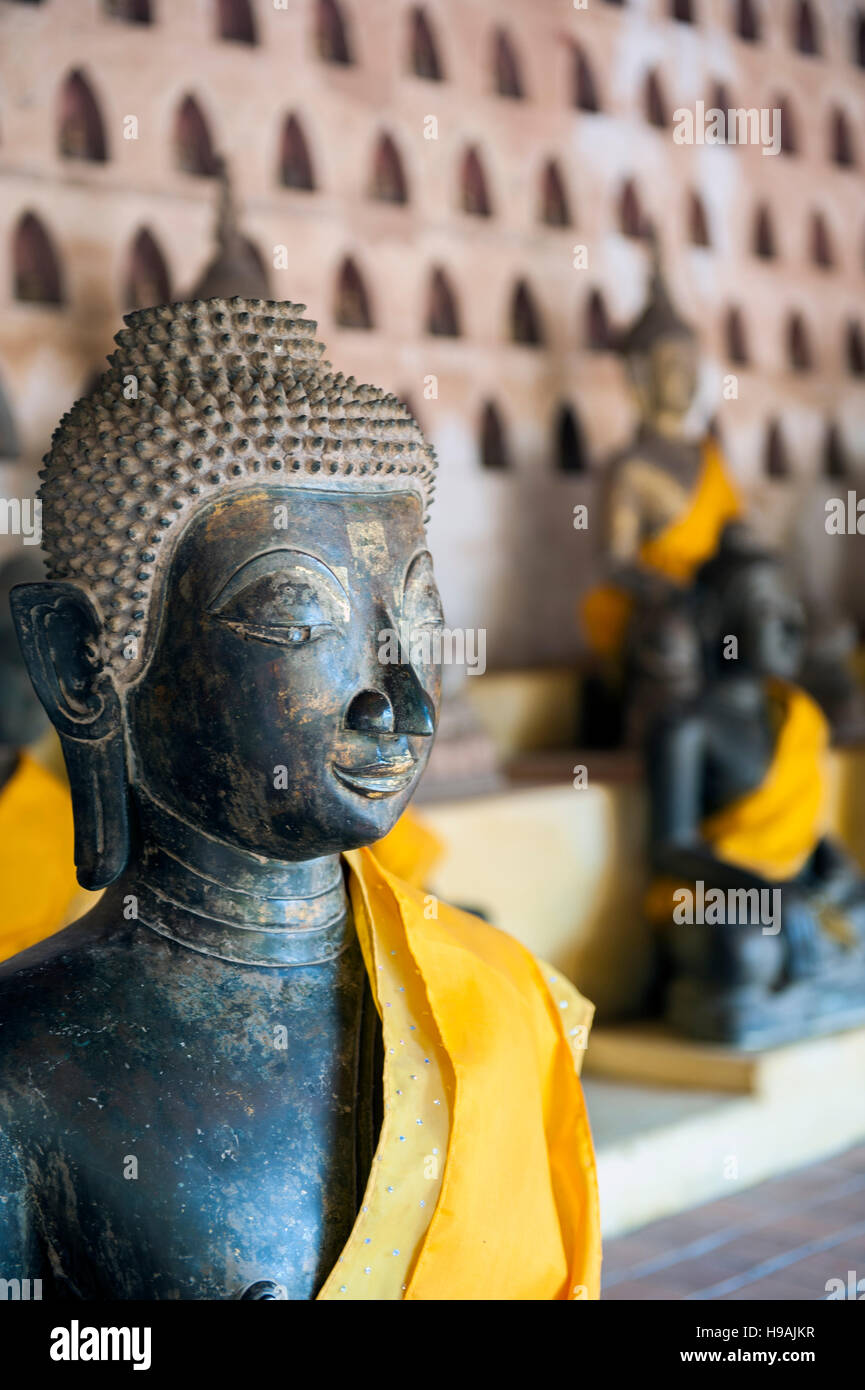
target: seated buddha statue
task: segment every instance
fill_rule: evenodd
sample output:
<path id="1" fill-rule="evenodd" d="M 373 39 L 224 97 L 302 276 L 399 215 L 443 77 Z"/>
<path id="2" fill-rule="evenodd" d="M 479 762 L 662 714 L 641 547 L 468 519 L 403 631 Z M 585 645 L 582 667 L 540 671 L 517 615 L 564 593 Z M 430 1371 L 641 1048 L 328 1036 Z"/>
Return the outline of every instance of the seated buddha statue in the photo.
<path id="1" fill-rule="evenodd" d="M 30 681 L 13 625 L 9 597 L 13 586 L 43 578 L 43 566 L 30 552 L 8 560 L 0 569 L 0 960 L 12 956 L 58 930 L 80 913 L 85 896 L 76 879 L 73 855 L 73 817 L 67 787 L 30 751 L 50 727 Z"/>
<path id="2" fill-rule="evenodd" d="M 844 1027 L 865 1020 L 865 881 L 839 844 L 826 834 L 826 756 L 829 729 L 823 712 L 796 682 L 803 649 L 804 617 L 776 556 L 763 550 L 740 522 L 726 528 L 718 554 L 700 572 L 695 589 L 696 619 L 704 647 L 705 681 L 699 696 L 668 708 L 649 731 L 645 753 L 651 804 L 651 857 L 656 879 L 649 893 L 649 914 L 658 929 L 665 958 L 665 1017 L 677 1029 L 693 1037 L 755 1048 Z"/>
<path id="3" fill-rule="evenodd" d="M 425 527 L 436 457 L 397 398 L 331 371 L 301 306 L 240 298 L 191 301 L 129 314 L 105 375 L 59 424 L 40 488 L 49 580 L 16 588 L 12 607 L 32 679 L 61 739 L 73 796 L 78 880 L 106 891 L 88 916 L 0 967 L 0 1265 L 6 1275 L 43 1279 L 43 1299 L 578 1299 L 598 1296 L 598 1207 L 591 1138 L 577 1072 L 592 1009 L 570 984 L 512 939 L 398 876 L 401 862 L 422 877 L 417 846 L 404 839 L 379 859 L 375 847 L 398 823 L 423 771 L 435 733 L 441 670 L 423 661 L 438 645 L 410 638 L 443 622 Z"/>
<path id="4" fill-rule="evenodd" d="M 618 340 L 628 365 L 639 412 L 639 424 L 633 440 L 611 460 L 605 476 L 603 503 L 604 579 L 584 596 L 580 609 L 583 631 L 596 668 L 592 681 L 602 687 L 591 696 L 587 724 L 609 723 L 611 734 L 601 741 L 618 742 L 626 708 L 634 653 L 628 650 L 643 609 L 673 603 L 690 587 L 700 565 L 714 555 L 723 526 L 741 513 L 741 502 L 716 440 L 710 435 L 695 439 L 688 420 L 697 390 L 698 337 L 676 310 L 661 271 L 657 241 L 653 241 L 653 266 L 647 303 L 639 317 Z"/>

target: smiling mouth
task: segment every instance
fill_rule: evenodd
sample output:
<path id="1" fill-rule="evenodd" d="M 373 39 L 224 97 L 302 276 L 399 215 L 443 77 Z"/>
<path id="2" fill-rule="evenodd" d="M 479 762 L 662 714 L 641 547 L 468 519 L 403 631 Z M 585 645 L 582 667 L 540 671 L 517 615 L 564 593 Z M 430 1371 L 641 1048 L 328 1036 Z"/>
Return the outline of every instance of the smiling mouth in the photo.
<path id="1" fill-rule="evenodd" d="M 371 799 L 378 799 L 394 795 L 408 787 L 413 779 L 417 768 L 416 759 L 403 759 L 391 761 L 380 761 L 355 767 L 347 767 L 334 764 L 333 769 L 338 780 L 351 789 Z"/>

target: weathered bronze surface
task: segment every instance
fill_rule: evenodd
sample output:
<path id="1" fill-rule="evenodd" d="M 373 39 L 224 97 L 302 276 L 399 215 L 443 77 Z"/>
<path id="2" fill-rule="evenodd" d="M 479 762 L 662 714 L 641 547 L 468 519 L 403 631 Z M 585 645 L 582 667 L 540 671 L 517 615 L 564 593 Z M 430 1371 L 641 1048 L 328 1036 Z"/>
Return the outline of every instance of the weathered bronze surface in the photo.
<path id="1" fill-rule="evenodd" d="M 78 876 L 87 887 L 110 886 L 94 910 L 72 928 L 7 963 L 0 972 L 0 1266 L 8 1276 L 42 1278 L 45 1298 L 314 1298 L 353 1225 L 379 1124 L 375 1012 L 350 915 L 339 854 L 383 837 L 406 807 L 430 752 L 440 691 L 440 670 L 393 660 L 381 634 L 437 627 L 442 616 L 423 526 L 435 458 L 396 399 L 330 372 L 298 307 L 254 300 L 184 304 L 131 315 L 108 374 L 56 434 L 43 485 L 45 542 L 53 578 L 18 588 L 12 598 L 20 639 L 36 690 L 61 737 L 74 801 Z"/>

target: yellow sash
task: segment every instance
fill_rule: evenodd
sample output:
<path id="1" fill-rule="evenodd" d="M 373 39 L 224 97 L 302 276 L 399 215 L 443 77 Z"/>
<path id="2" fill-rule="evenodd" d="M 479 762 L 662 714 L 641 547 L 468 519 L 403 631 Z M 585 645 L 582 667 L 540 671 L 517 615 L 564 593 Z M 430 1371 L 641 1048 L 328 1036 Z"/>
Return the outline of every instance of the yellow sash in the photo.
<path id="1" fill-rule="evenodd" d="M 423 887 L 432 869 L 444 852 L 444 843 L 425 821 L 409 808 L 403 814 L 393 829 L 373 846 L 373 851 L 380 864 L 396 877 L 416 888 Z"/>
<path id="2" fill-rule="evenodd" d="M 703 446 L 701 469 L 686 510 L 657 534 L 642 543 L 639 553 L 639 563 L 682 587 L 691 583 L 699 567 L 715 554 L 723 527 L 742 513 L 741 499 L 728 473 L 717 443 L 708 437 Z M 631 596 L 613 584 L 596 586 L 582 600 L 580 614 L 590 648 L 601 657 L 613 658 L 621 651 L 632 608 Z"/>
<path id="3" fill-rule="evenodd" d="M 779 881 L 795 877 L 807 862 L 823 833 L 827 794 L 826 750 L 828 745 L 828 726 L 824 715 L 809 695 L 796 686 L 773 679 L 769 690 L 778 712 L 779 728 L 773 757 L 762 784 L 705 821 L 701 831 L 719 859 L 751 870 L 770 880 Z"/>
<path id="4" fill-rule="evenodd" d="M 516 942 L 480 920 L 429 898 L 388 872 L 369 848 L 346 853 L 355 923 L 383 1027 L 385 1115 L 361 1211 L 342 1254 L 319 1295 L 320 1299 L 500 1300 L 562 1300 L 598 1297 L 600 1270 L 598 1197 L 591 1135 L 577 1072 L 593 1010 L 571 985 Z"/>
<path id="5" fill-rule="evenodd" d="M 27 753 L 23 753 L 13 775 L 0 792 L 0 960 L 4 960 L 50 936 L 73 919 L 83 894 L 77 882 L 73 858 L 74 834 L 71 804 L 67 789 Z"/>
<path id="6" fill-rule="evenodd" d="M 824 831 L 828 786 L 826 759 L 828 724 L 817 704 L 799 687 L 775 679 L 768 683 L 779 726 L 772 760 L 760 785 L 702 822 L 701 834 L 720 861 L 739 866 L 777 883 L 795 877 L 808 861 Z M 669 922 L 675 890 L 686 886 L 666 876 L 652 883 L 646 898 L 646 914 L 655 922 Z"/>

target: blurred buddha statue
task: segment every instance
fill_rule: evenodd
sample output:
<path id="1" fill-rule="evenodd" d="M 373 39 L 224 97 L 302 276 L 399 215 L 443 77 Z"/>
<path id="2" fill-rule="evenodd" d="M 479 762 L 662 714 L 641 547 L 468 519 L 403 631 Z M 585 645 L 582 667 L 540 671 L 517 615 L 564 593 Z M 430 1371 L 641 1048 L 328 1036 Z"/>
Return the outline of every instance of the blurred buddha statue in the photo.
<path id="1" fill-rule="evenodd" d="M 8 595 L 14 586 L 44 578 L 42 563 L 30 553 L 7 561 L 0 569 L 0 960 L 16 954 L 57 931 L 79 910 L 83 896 L 74 871 L 72 809 L 67 788 L 31 754 L 30 747 L 48 731 L 49 723 L 36 696 L 20 650 L 11 615 Z"/>
<path id="2" fill-rule="evenodd" d="M 691 595 L 667 595 L 655 602 L 648 600 L 641 606 L 639 623 L 630 625 L 627 639 L 624 669 L 630 696 L 625 714 L 624 741 L 631 748 L 642 748 L 647 733 L 656 719 L 672 706 L 676 706 L 696 697 L 703 684 L 702 651 L 695 623 Z"/>
<path id="3" fill-rule="evenodd" d="M 257 249 L 242 230 L 228 165 L 223 155 L 216 155 L 214 161 L 219 190 L 215 229 L 215 250 L 210 260 L 190 293 L 190 299 L 231 298 L 237 296 L 247 298 L 269 298 L 270 290 L 267 275 Z"/>
<path id="4" fill-rule="evenodd" d="M 800 681 L 822 708 L 831 725 L 834 742 L 846 745 L 865 743 L 865 696 L 861 675 L 859 636 L 854 621 L 842 611 L 824 602 L 820 604 L 812 604 L 808 610 L 808 633 Z"/>
<path id="5" fill-rule="evenodd" d="M 601 689 L 589 697 L 588 723 L 597 723 L 601 709 L 608 729 L 599 741 L 613 743 L 621 738 L 628 630 L 639 625 L 641 611 L 647 604 L 657 610 L 668 598 L 675 606 L 681 593 L 690 586 L 700 565 L 714 554 L 723 526 L 741 512 L 741 502 L 714 437 L 694 438 L 689 419 L 697 390 L 699 345 L 695 330 L 681 319 L 672 302 L 661 270 L 657 240 L 653 238 L 653 263 L 648 301 L 639 318 L 620 339 L 620 347 L 627 360 L 639 409 L 639 426 L 631 443 L 609 463 L 604 504 L 606 580 L 586 595 L 580 608 L 584 632 L 598 665 Z"/>
<path id="6" fill-rule="evenodd" d="M 651 852 L 657 879 L 649 894 L 649 914 L 660 928 L 667 955 L 666 1018 L 676 1029 L 698 1038 L 756 1048 L 865 1021 L 865 882 L 840 847 L 824 833 L 828 723 L 815 702 L 795 682 L 803 651 L 804 617 L 775 556 L 763 551 L 740 522 L 726 528 L 718 555 L 699 572 L 696 594 L 698 620 L 704 643 L 707 683 L 697 699 L 670 708 L 649 733 L 646 754 L 652 813 Z"/>
<path id="7" fill-rule="evenodd" d="M 380 860 L 374 847 L 400 820 L 430 753 L 439 702 L 440 668 L 417 658 L 405 635 L 441 627 L 441 607 L 424 530 L 436 458 L 397 398 L 331 371 L 300 305 L 214 298 L 129 314 L 106 373 L 59 425 L 43 473 L 43 531 L 51 579 L 15 589 L 13 608 L 32 679 L 62 741 L 74 802 L 79 880 L 107 890 L 82 921 L 1 967 L 0 1268 L 43 1281 L 43 1296 L 73 1299 L 574 1299 L 598 1296 L 598 1207 L 591 1139 L 577 1073 L 592 1009 L 570 985 L 513 940 L 401 879 L 388 865 L 418 871 L 420 851 L 405 835 Z M 123 391 L 131 373 L 139 379 L 136 400 Z"/>

